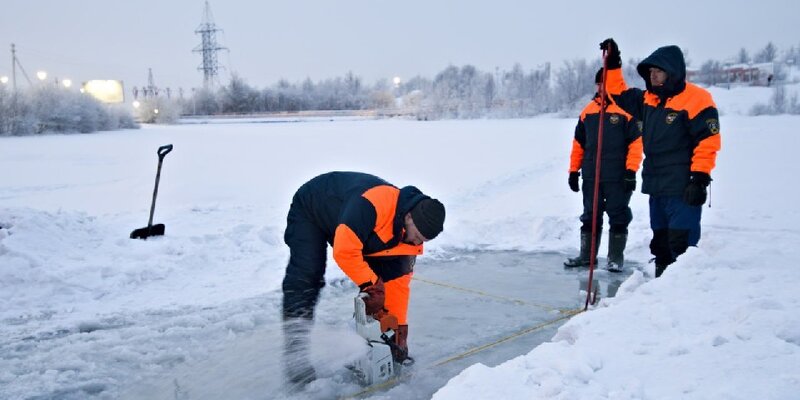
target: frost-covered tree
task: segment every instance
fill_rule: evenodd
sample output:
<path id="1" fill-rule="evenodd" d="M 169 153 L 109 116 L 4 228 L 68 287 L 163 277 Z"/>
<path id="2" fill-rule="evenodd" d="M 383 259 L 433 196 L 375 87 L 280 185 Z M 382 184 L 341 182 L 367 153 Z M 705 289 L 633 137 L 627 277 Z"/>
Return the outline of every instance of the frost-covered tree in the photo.
<path id="1" fill-rule="evenodd" d="M 13 130 L 12 128 L 13 124 L 12 117 L 13 112 L 12 97 L 11 92 L 7 90 L 5 85 L 0 85 L 0 136 L 5 135 L 9 135 Z"/>
<path id="2" fill-rule="evenodd" d="M 504 109 L 503 114 L 512 117 L 519 117 L 524 116 L 527 112 L 528 107 L 530 103 L 530 91 L 528 87 L 527 77 L 521 65 L 518 63 L 513 66 L 512 70 L 504 74 L 502 80 L 502 88 L 500 97 L 503 99 Z"/>
<path id="3" fill-rule="evenodd" d="M 561 69 L 557 71 L 555 77 L 556 83 L 555 87 L 556 93 L 564 109 L 571 110 L 583 105 L 578 103 L 586 102 L 586 96 L 595 92 L 595 85 L 594 80 L 596 72 L 600 67 L 600 62 L 597 61 L 590 64 L 584 59 L 576 59 L 578 60 L 565 61 Z"/>
<path id="4" fill-rule="evenodd" d="M 219 101 L 218 102 L 216 92 L 209 89 L 204 88 L 196 91 L 193 96 L 193 111 L 200 115 L 212 115 L 220 112 L 221 108 Z"/>
<path id="5" fill-rule="evenodd" d="M 234 73 L 231 77 L 229 83 L 220 90 L 220 102 L 222 113 L 246 113 L 256 111 L 259 101 L 259 95 L 258 91 L 249 86 L 239 75 Z"/>
<path id="6" fill-rule="evenodd" d="M 458 116 L 459 70 L 456 66 L 450 65 L 441 72 L 434 78 L 431 96 L 431 112 L 435 118 L 455 118 Z"/>
<path id="7" fill-rule="evenodd" d="M 629 62 L 623 64 L 623 75 L 625 80 L 628 87 L 634 87 L 642 89 L 646 88 L 646 83 L 642 76 L 638 72 L 637 67 L 641 60 L 632 58 L 627 61 Z"/>
<path id="8" fill-rule="evenodd" d="M 708 60 L 700 67 L 699 75 L 697 79 L 698 83 L 703 83 L 707 85 L 715 85 L 723 82 L 721 81 L 723 74 L 723 65 L 718 61 L 712 60 Z"/>
<path id="9" fill-rule="evenodd" d="M 772 62 L 776 60 L 777 55 L 778 51 L 776 46 L 770 41 L 763 49 L 758 52 L 754 58 L 754 61 L 759 63 L 768 62 Z"/>
<path id="10" fill-rule="evenodd" d="M 546 112 L 550 112 L 556 110 L 559 105 L 552 101 L 553 97 L 550 85 L 551 77 L 551 68 L 550 63 L 546 63 L 542 68 L 532 70 L 525 78 L 524 92 L 529 100 L 526 110 L 526 116 L 534 115 Z"/>
<path id="11" fill-rule="evenodd" d="M 416 76 L 401 84 L 400 89 L 401 93 L 404 94 L 419 91 L 424 92 L 422 93 L 428 92 L 432 89 L 433 83 L 430 79 L 420 76 Z"/>
<path id="12" fill-rule="evenodd" d="M 495 94 L 493 78 L 490 74 L 482 72 L 470 64 L 460 68 L 453 66 L 449 66 L 437 75 L 433 82 L 428 104 L 428 111 L 431 116 L 437 118 L 476 118 L 485 115 L 492 104 Z"/>
<path id="13" fill-rule="evenodd" d="M 791 64 L 796 65 L 800 64 L 800 45 L 795 46 L 791 46 L 789 50 L 787 50 L 784 60 L 787 64 Z"/>
<path id="14" fill-rule="evenodd" d="M 737 56 L 737 62 L 740 63 L 745 64 L 750 63 L 751 59 L 750 55 L 744 47 L 742 47 L 739 51 L 738 55 Z"/>

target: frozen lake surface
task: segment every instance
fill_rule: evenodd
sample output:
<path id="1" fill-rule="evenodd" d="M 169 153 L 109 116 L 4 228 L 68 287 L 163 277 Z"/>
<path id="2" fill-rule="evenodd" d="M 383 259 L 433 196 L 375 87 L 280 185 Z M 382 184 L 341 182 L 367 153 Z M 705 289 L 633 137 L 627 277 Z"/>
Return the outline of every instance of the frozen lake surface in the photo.
<path id="1" fill-rule="evenodd" d="M 283 380 L 281 357 L 282 333 L 278 322 L 280 293 L 272 293 L 264 298 L 250 300 L 251 307 L 263 307 L 268 322 L 231 340 L 200 358 L 176 364 L 174 372 L 136 385 L 124 393 L 124 398 L 216 399 L 221 398 L 258 399 L 267 398 L 320 399 L 358 397 L 390 399 L 426 399 L 465 367 L 478 362 L 492 366 L 526 353 L 539 344 L 550 339 L 558 328 L 574 311 L 584 306 L 588 268 L 566 269 L 561 265 L 566 255 L 553 252 L 471 251 L 438 258 L 420 258 L 415 270 L 409 315 L 410 321 L 409 348 L 417 363 L 405 371 L 411 373 L 392 388 L 364 392 L 351 378 L 344 366 L 365 348 L 350 326 L 355 287 L 344 279 L 331 281 L 323 291 L 312 336 L 312 358 L 318 370 L 318 380 L 303 388 L 289 387 Z M 612 296 L 631 270 L 630 264 L 623 273 L 610 273 L 602 269 L 595 271 L 595 284 L 601 297 Z M 192 318 L 190 314 L 202 314 L 205 310 L 193 310 L 184 315 L 164 318 Z M 604 265 L 605 260 L 601 257 L 598 264 Z"/>

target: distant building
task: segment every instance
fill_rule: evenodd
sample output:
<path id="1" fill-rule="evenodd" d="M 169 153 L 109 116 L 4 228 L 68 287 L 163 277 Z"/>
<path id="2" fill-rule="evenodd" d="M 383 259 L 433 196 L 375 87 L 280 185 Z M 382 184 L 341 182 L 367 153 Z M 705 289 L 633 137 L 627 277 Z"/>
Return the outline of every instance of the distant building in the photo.
<path id="1" fill-rule="evenodd" d="M 708 70 L 687 69 L 687 79 L 690 81 L 696 81 L 714 85 L 759 86 L 769 86 L 772 82 L 775 72 L 775 66 L 773 62 L 768 63 L 746 64 L 731 64 L 725 65 L 718 69 Z"/>

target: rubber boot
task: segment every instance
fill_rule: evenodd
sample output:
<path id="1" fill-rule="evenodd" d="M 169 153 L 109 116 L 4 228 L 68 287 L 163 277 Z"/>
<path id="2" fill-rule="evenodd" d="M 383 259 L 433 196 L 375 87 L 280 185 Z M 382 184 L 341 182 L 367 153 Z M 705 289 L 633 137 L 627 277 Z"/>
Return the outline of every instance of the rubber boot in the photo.
<path id="1" fill-rule="evenodd" d="M 581 267 L 588 266 L 590 262 L 591 232 L 587 232 L 581 231 L 580 253 L 577 257 L 569 258 L 564 262 L 564 266 L 569 267 Z M 597 249 L 599 249 L 600 241 L 602 235 L 602 231 L 598 231 L 595 249 L 595 256 L 597 253 Z M 596 265 L 596 258 L 595 263 Z"/>
<path id="2" fill-rule="evenodd" d="M 303 386 L 315 380 L 316 376 L 315 371 L 310 362 L 309 353 L 309 337 L 312 324 L 312 320 L 307 318 L 285 318 L 283 322 L 284 338 L 284 363 L 286 376 L 291 385 Z"/>
<path id="3" fill-rule="evenodd" d="M 627 233 L 614 233 L 610 233 L 608 250 L 607 265 L 607 269 L 612 272 L 622 272 L 624 265 L 624 252 L 627 240 Z"/>

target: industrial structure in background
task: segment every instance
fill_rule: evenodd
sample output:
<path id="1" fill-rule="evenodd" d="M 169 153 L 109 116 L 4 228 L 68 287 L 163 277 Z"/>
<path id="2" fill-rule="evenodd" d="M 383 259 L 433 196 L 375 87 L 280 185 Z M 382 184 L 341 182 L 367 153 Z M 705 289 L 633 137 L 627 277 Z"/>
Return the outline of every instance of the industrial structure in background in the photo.
<path id="1" fill-rule="evenodd" d="M 203 71 L 204 77 L 204 89 L 212 89 L 216 82 L 219 68 L 217 53 L 223 50 L 229 50 L 219 45 L 216 39 L 216 33 L 221 30 L 215 26 L 208 1 L 206 1 L 203 15 L 203 19 L 200 25 L 194 32 L 201 36 L 201 44 L 194 48 L 193 52 L 202 53 L 202 63 L 198 70 Z"/>
<path id="2" fill-rule="evenodd" d="M 148 84 L 140 89 L 136 87 L 133 87 L 132 92 L 133 90 L 134 100 L 139 100 L 140 96 L 143 100 L 147 99 L 159 97 L 160 93 L 162 92 L 160 88 L 156 86 L 153 77 L 152 68 L 148 68 Z M 164 91 L 166 94 L 167 100 L 171 98 L 172 91 L 168 86 Z M 179 89 L 179 93 L 182 98 L 182 91 L 183 90 Z"/>
<path id="3" fill-rule="evenodd" d="M 218 71 L 223 68 L 219 64 L 217 52 L 228 49 L 217 44 L 216 32 L 223 31 L 215 26 L 208 1 L 206 1 L 201 23 L 194 33 L 201 35 L 201 44 L 195 47 L 192 51 L 196 53 L 201 53 L 202 57 L 202 63 L 197 69 L 203 72 L 203 89 L 213 90 L 218 83 Z M 157 99 L 166 95 L 166 99 L 172 99 L 172 90 L 168 87 L 163 89 L 156 86 L 153 77 L 152 69 L 148 68 L 148 84 L 139 88 L 133 86 L 132 90 L 134 101 L 134 107 L 139 109 L 140 101 L 145 101 L 151 99 Z M 177 88 L 177 97 L 182 100 L 184 97 L 184 92 L 182 88 Z M 192 97 L 197 89 L 192 88 Z"/>

